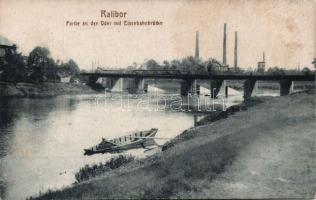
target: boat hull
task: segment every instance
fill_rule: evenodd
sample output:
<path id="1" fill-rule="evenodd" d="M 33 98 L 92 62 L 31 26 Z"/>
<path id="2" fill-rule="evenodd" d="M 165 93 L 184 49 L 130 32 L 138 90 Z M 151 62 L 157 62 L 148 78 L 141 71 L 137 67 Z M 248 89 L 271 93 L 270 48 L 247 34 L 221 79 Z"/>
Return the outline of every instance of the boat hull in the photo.
<path id="1" fill-rule="evenodd" d="M 159 130 L 154 128 L 152 129 L 147 131 L 143 131 L 137 132 L 132 134 L 109 140 L 104 140 L 98 145 L 92 147 L 88 149 L 84 149 L 84 155 L 88 155 L 89 156 L 94 154 L 105 153 L 118 153 L 132 149 L 143 148 L 145 148 L 151 146 L 156 145 L 156 143 L 154 139 L 154 137 L 158 131 Z"/>

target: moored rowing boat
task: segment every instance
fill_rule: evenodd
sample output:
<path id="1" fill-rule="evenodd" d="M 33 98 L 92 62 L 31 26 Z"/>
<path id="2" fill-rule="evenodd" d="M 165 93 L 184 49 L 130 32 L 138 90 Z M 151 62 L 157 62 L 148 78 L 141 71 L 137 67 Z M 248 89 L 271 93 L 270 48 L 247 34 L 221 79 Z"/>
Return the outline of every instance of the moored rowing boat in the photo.
<path id="1" fill-rule="evenodd" d="M 159 129 L 153 128 L 152 128 L 152 129 L 144 131 L 138 131 L 131 134 L 108 140 L 104 138 L 102 139 L 101 143 L 88 149 L 84 149 L 85 152 L 84 155 L 90 155 L 98 153 L 117 153 L 131 149 L 140 148 L 145 148 L 156 144 L 154 138 Z"/>

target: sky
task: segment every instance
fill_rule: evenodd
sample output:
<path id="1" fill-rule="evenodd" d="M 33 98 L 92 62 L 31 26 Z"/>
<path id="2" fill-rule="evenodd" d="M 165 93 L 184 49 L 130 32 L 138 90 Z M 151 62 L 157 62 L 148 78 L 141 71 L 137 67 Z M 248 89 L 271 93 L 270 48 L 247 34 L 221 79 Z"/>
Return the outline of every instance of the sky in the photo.
<path id="1" fill-rule="evenodd" d="M 256 67 L 258 61 L 262 61 L 262 54 L 264 50 L 266 57 L 266 65 L 270 67 L 277 66 L 292 69 L 297 68 L 297 66 L 313 68 L 312 61 L 316 54 L 316 1 L 306 0 L 213 0 L 206 1 L 202 0 L 169 1 L 165 0 L 154 1 L 136 0 L 111 1 L 91 0 L 82 1 L 76 0 L 62 1 L 56 0 L 0 0 L 0 34 L 16 44 L 25 56 L 36 46 L 43 46 L 49 49 L 53 58 L 65 61 L 71 58 L 75 60 L 81 69 L 91 69 L 93 63 L 102 67 L 122 68 L 131 65 L 135 62 L 142 63 L 149 59 L 154 59 L 158 61 L 177 59 L 194 55 L 195 39 L 195 32 L 199 30 L 200 42 L 200 57 L 206 61 L 209 57 L 222 61 L 223 25 L 227 22 L 227 62 L 231 67 L 233 63 L 234 31 L 238 31 L 238 66 L 243 68 Z M 127 12 L 126 18 L 121 20 L 137 21 L 146 20 L 156 20 L 164 22 L 162 26 L 67 26 L 65 21 L 99 21 L 116 21 L 121 19 L 101 18 L 101 10 Z"/>

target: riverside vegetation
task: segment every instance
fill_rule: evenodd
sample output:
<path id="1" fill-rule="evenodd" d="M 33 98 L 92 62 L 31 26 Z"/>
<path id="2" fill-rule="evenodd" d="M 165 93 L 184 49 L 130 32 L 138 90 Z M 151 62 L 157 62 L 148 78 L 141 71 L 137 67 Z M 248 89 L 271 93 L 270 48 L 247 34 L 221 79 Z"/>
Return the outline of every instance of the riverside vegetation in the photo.
<path id="1" fill-rule="evenodd" d="M 73 82 L 82 82 L 82 78 L 80 75 L 80 70 L 74 59 L 69 59 L 66 63 L 59 60 L 55 60 L 51 57 L 49 49 L 44 47 L 35 47 L 28 56 L 24 56 L 16 50 L 17 48 L 14 44 L 11 48 L 6 49 L 4 59 L 0 59 L 0 98 L 11 98 L 24 97 L 33 98 L 52 97 L 57 95 L 70 94 L 97 93 L 85 84 L 77 84 Z M 62 82 L 62 79 L 68 79 L 66 83 Z"/>
<path id="2" fill-rule="evenodd" d="M 76 182 L 77 183 L 79 183 L 90 179 L 101 175 L 109 171 L 120 167 L 134 160 L 135 158 L 134 156 L 130 155 L 120 155 L 116 157 L 113 157 L 108 161 L 104 163 L 95 164 L 90 166 L 88 165 L 86 165 L 82 168 L 75 174 Z"/>

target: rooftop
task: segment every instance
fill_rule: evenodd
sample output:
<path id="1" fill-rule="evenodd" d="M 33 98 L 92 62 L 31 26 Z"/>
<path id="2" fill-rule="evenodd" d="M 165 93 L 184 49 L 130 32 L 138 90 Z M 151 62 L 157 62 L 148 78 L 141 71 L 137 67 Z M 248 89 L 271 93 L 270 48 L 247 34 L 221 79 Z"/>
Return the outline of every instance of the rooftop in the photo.
<path id="1" fill-rule="evenodd" d="M 13 44 L 15 43 L 13 43 L 6 38 L 0 35 L 0 45 L 11 46 L 15 45 Z"/>

